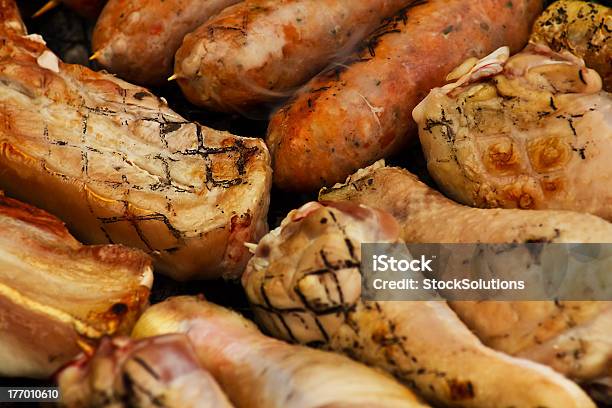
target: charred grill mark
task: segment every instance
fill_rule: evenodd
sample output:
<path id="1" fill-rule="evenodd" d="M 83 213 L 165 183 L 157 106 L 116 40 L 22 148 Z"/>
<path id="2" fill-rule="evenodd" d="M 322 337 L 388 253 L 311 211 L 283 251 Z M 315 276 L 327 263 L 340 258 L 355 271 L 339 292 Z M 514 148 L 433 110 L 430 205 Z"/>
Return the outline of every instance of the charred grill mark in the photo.
<path id="1" fill-rule="evenodd" d="M 549 106 L 550 104 L 551 110 L 552 108 L 554 112 L 555 111 L 558 109 L 555 103 L 554 99 L 555 98 L 551 96 L 549 102 Z"/>
<path id="2" fill-rule="evenodd" d="M 325 91 L 331 89 L 331 86 L 324 86 L 312 90 L 311 92 L 314 93 L 324 92 Z"/>
<path id="3" fill-rule="evenodd" d="M 292 342 L 297 343 L 299 342 L 293 333 L 290 327 L 285 320 L 283 314 L 273 307 L 267 294 L 265 289 L 265 285 L 263 283 L 260 287 L 260 293 L 264 301 L 267 308 L 272 311 L 273 314 L 277 316 L 279 320 L 285 329 Z"/>
<path id="4" fill-rule="evenodd" d="M 586 147 L 581 147 L 579 148 L 572 146 L 572 150 L 575 152 L 577 152 L 582 160 L 585 160 L 586 158 L 586 153 L 585 155 L 586 149 Z"/>
<path id="5" fill-rule="evenodd" d="M 43 129 L 43 137 L 45 141 L 49 144 L 48 155 L 49 159 L 50 158 L 52 154 L 51 149 L 51 145 L 53 144 L 57 144 L 61 146 L 60 142 L 52 142 L 49 137 L 49 131 L 48 126 L 45 122 Z M 61 142 L 65 144 L 67 142 Z"/>
<path id="6" fill-rule="evenodd" d="M 118 112 L 106 107 L 90 107 L 86 105 L 82 106 L 87 110 L 92 113 L 98 114 L 98 115 L 110 117 L 116 115 Z"/>
<path id="7" fill-rule="evenodd" d="M 141 91 L 134 94 L 133 97 L 138 100 L 142 100 L 146 97 L 151 96 L 149 93 L 142 91 Z"/>
<path id="8" fill-rule="evenodd" d="M 159 380 L 160 376 L 149 364 L 144 361 L 141 357 L 136 356 L 134 357 L 133 358 L 133 362 L 134 361 L 138 364 L 144 369 L 153 377 L 157 380 Z"/>
<path id="9" fill-rule="evenodd" d="M 87 150 L 85 148 L 81 148 L 81 160 L 82 164 L 81 173 L 87 177 L 88 177 L 88 171 L 89 159 L 87 154 Z M 82 123 L 81 144 L 86 146 L 86 143 L 88 127 L 89 114 L 84 114 L 83 116 Z"/>
<path id="10" fill-rule="evenodd" d="M 104 224 L 109 224 L 117 222 L 133 220 L 134 221 L 159 221 L 165 224 L 174 237 L 178 239 L 182 238 L 181 232 L 172 226 L 167 218 L 162 214 L 157 213 L 152 215 L 142 216 L 135 216 L 131 215 L 126 217 L 118 217 L 98 218 Z"/>
<path id="11" fill-rule="evenodd" d="M 246 172 L 246 166 L 252 157 L 254 157 L 258 152 L 258 148 L 256 147 L 247 148 L 241 140 L 237 140 L 235 144 L 239 155 L 236 164 L 238 171 L 238 175 L 244 176 Z"/>
<path id="12" fill-rule="evenodd" d="M 157 397 L 152 394 L 149 390 L 137 382 L 128 372 L 124 372 L 122 378 L 124 385 L 126 390 L 128 390 L 128 394 L 134 394 L 136 391 L 136 389 L 143 394 L 149 399 L 152 404 L 158 407 L 165 407 L 164 403 Z M 129 402 L 129 395 L 126 395 L 126 397 Z"/>
<path id="13" fill-rule="evenodd" d="M 406 26 L 408 22 L 408 13 L 409 9 L 418 5 L 426 3 L 426 0 L 417 1 L 403 8 L 393 16 L 384 19 L 379 27 L 365 40 L 361 54 L 363 54 L 365 50 L 369 56 L 366 60 L 376 56 L 376 49 L 383 37 L 390 34 L 402 32 L 401 31 L 400 25 Z"/>
<path id="14" fill-rule="evenodd" d="M 311 276 L 329 276 L 334 281 L 337 292 L 338 292 L 339 302 L 333 301 L 326 284 L 325 287 L 327 297 L 326 302 L 322 302 L 321 299 L 310 299 L 301 291 L 299 283 L 293 287 L 293 291 L 300 300 L 303 307 L 279 308 L 273 306 L 266 291 L 265 283 L 275 277 L 271 276 L 266 276 L 265 282 L 261 284 L 259 290 L 264 303 L 263 305 L 259 304 L 253 306 L 277 317 L 291 341 L 296 342 L 298 341 L 284 317 L 289 314 L 296 314 L 305 326 L 306 322 L 298 316 L 302 313 L 309 313 L 312 317 L 324 341 L 320 344 L 324 344 L 330 341 L 330 335 L 325 328 L 319 319 L 319 317 L 332 314 L 344 314 L 346 317 L 350 311 L 354 310 L 355 305 L 346 305 L 343 292 L 338 280 L 334 272 L 349 267 L 359 267 L 358 263 L 351 260 L 332 263 L 328 260 L 325 254 L 322 251 L 320 254 L 325 268 L 304 273 L 301 279 Z"/>
<path id="15" fill-rule="evenodd" d="M 139 238 L 144 244 L 149 252 L 151 252 L 151 253 L 156 251 L 143 232 L 138 222 L 132 218 L 128 220 L 133 227 Z"/>
<path id="16" fill-rule="evenodd" d="M 313 314 L 313 318 L 321 335 L 324 339 L 324 342 L 327 343 L 330 339 L 328 334 L 320 322 L 318 318 L 320 312 L 312 308 L 309 301 L 304 294 L 300 290 L 298 285 L 295 285 L 294 291 L 308 310 Z M 291 334 L 291 335 L 293 339 L 293 334 Z M 283 322 L 284 324 L 284 319 Z"/>
<path id="17" fill-rule="evenodd" d="M 351 257 L 351 259 L 356 259 L 354 249 L 354 247 L 350 239 L 349 238 L 345 238 L 344 240 L 347 247 L 347 249 Z"/>
<path id="18" fill-rule="evenodd" d="M 449 147 L 452 158 L 459 167 L 465 177 L 469 179 L 469 176 L 465 170 L 465 169 L 460 163 L 457 156 L 457 149 L 455 144 L 456 140 L 456 135 L 452 127 L 453 121 L 446 117 L 446 113 L 444 109 L 442 109 L 441 118 L 437 120 L 432 119 L 428 118 L 426 121 L 426 126 L 422 129 L 431 133 L 432 129 L 436 127 L 443 127 L 441 133 Z"/>
<path id="19" fill-rule="evenodd" d="M 470 381 L 462 381 L 455 379 L 448 379 L 447 383 L 449 387 L 450 395 L 451 399 L 455 401 L 460 400 L 473 399 L 475 396 L 475 391 L 473 385 Z"/>
<path id="20" fill-rule="evenodd" d="M 238 32 L 240 33 L 242 37 L 246 38 L 247 36 L 247 32 L 243 27 L 239 27 L 225 26 L 219 25 L 217 26 L 210 26 L 208 29 L 208 34 L 210 38 L 214 40 L 217 31 L 229 31 Z"/>
<path id="21" fill-rule="evenodd" d="M 110 235 L 104 227 L 106 225 L 122 222 L 128 222 L 134 229 L 140 239 L 150 252 L 165 251 L 168 249 L 155 249 L 148 240 L 140 227 L 139 223 L 145 221 L 155 221 L 162 222 L 168 229 L 168 230 L 177 240 L 182 241 L 182 233 L 171 224 L 167 217 L 162 214 L 157 213 L 143 216 L 136 216 L 130 213 L 128 207 L 128 203 L 125 199 L 123 202 L 124 206 L 124 215 L 112 217 L 96 217 L 102 225 L 102 228 L 111 243 L 112 241 Z M 170 250 L 175 247 L 171 247 Z"/>
<path id="22" fill-rule="evenodd" d="M 574 123 L 572 118 L 568 118 L 568 123 L 573 134 L 576 138 L 578 136 L 575 128 Z"/>

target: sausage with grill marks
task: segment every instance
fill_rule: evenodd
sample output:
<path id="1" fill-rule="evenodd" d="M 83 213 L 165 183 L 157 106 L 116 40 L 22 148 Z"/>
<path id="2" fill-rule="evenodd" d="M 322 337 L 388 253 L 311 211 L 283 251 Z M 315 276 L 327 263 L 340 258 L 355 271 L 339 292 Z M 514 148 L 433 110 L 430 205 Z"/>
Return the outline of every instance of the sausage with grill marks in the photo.
<path id="1" fill-rule="evenodd" d="M 350 51 L 363 37 L 376 28 L 385 17 L 414 2 L 414 0 L 370 0 L 366 1 L 344 0 L 247 0 L 225 10 L 185 38 L 183 44 L 176 54 L 175 74 L 186 97 L 194 104 L 222 111 L 247 110 L 265 102 L 273 102 L 289 95 L 299 86 L 321 71 L 332 60 L 340 54 Z"/>
<path id="2" fill-rule="evenodd" d="M 541 0 L 487 0 L 466 2 L 462 0 L 431 0 L 401 13 L 381 27 L 369 38 L 363 51 L 354 56 L 354 62 L 314 78 L 293 100 L 276 112 L 269 126 L 267 141 L 273 155 L 275 183 L 284 190 L 313 191 L 320 187 L 342 181 L 354 171 L 401 150 L 415 137 L 416 126 L 411 117 L 412 109 L 434 87 L 442 84 L 447 74 L 468 57 L 483 57 L 501 46 L 508 45 L 514 51 L 521 49 L 527 41 L 532 23 L 542 9 Z"/>
<path id="3" fill-rule="evenodd" d="M 165 81 L 171 73 L 175 54 L 185 35 L 194 30 L 211 17 L 226 7 L 238 2 L 240 0 L 166 0 L 161 2 L 157 0 L 110 0 L 97 21 L 93 34 L 92 47 L 95 51 L 95 59 L 104 67 L 123 78 L 140 84 L 151 85 L 159 84 Z"/>

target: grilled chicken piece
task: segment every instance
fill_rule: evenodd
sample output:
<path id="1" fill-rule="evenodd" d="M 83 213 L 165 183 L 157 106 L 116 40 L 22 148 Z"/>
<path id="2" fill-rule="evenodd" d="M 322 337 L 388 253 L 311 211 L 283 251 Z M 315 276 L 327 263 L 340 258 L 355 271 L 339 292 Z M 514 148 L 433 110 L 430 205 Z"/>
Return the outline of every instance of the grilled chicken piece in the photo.
<path id="1" fill-rule="evenodd" d="M 0 187 L 16 197 L 49 211 L 63 219 L 78 238 L 91 243 L 120 243 L 145 250 L 153 256 L 158 270 L 180 280 L 197 278 L 232 277 L 241 275 L 249 255 L 243 243 L 256 240 L 267 231 L 266 217 L 271 179 L 270 158 L 264 143 L 258 139 L 242 138 L 189 122 L 171 110 L 163 99 L 159 99 L 143 88 L 137 87 L 104 73 L 97 73 L 81 66 L 61 63 L 37 36 L 23 37 L 6 32 L 0 35 L 3 45 L 0 49 Z"/>
<path id="2" fill-rule="evenodd" d="M 92 356 L 84 355 L 60 372 L 58 377 L 58 381 L 62 396 L 62 404 L 68 407 L 156 407 L 179 408 L 231 408 L 231 404 L 211 375 L 201 367 L 191 344 L 184 334 L 170 334 L 168 335 L 135 341 L 125 337 L 105 338 Z"/>
<path id="3" fill-rule="evenodd" d="M 555 51 L 559 52 L 566 50 L 584 59 L 587 66 L 596 70 L 603 77 L 604 87 L 607 91 L 612 91 L 612 9 L 596 3 L 576 0 L 560 0 L 549 6 L 536 22 L 531 38 L 531 42 L 547 44 Z"/>
<path id="4" fill-rule="evenodd" d="M 446 406 L 477 407 L 590 407 L 595 406 L 576 385 L 547 367 L 525 360 L 510 357 L 483 346 L 443 301 L 395 302 L 365 302 L 361 300 L 360 244 L 364 242 L 399 242 L 400 228 L 388 214 L 352 203 L 337 203 L 321 204 L 311 203 L 290 213 L 279 228 L 262 239 L 241 280 L 258 319 L 268 332 L 284 339 L 314 344 L 321 344 L 330 349 L 345 353 L 363 362 L 383 368 L 410 385 L 431 401 Z"/>
<path id="5" fill-rule="evenodd" d="M 45 378 L 78 354 L 81 348 L 88 348 L 105 335 L 128 334 L 138 317 L 148 304 L 148 296 L 153 279 L 150 259 L 143 252 L 115 245 L 84 246 L 74 239 L 58 219 L 41 210 L 0 195 L 0 376 L 15 376 Z"/>
<path id="6" fill-rule="evenodd" d="M 612 224 L 594 216 L 566 211 L 542 211 L 469 208 L 455 203 L 417 180 L 415 176 L 402 169 L 384 167 L 378 163 L 351 176 L 345 184 L 323 192 L 321 196 L 322 200 L 346 200 L 387 210 L 398 219 L 402 229 L 401 237 L 407 242 L 486 243 L 532 242 L 585 243 L 612 243 Z M 486 344 L 503 351 L 544 363 L 573 378 L 584 379 L 608 375 L 612 348 L 610 334 L 611 302 L 452 302 L 451 306 L 467 324 Z"/>
<path id="7" fill-rule="evenodd" d="M 176 332 L 186 333 L 194 347 L 201 363 L 216 379 L 236 406 L 240 408 L 262 407 L 271 408 L 374 407 L 396 408 L 425 407 L 412 393 L 389 376 L 339 355 L 288 344 L 265 336 L 249 321 L 235 313 L 195 297 L 174 297 L 153 306 L 141 317 L 131 336 L 138 338 Z"/>
<path id="8" fill-rule="evenodd" d="M 452 77 L 467 71 L 457 82 L 433 90 L 413 112 L 430 173 L 442 190 L 453 199 L 472 206 L 532 209 L 561 209 L 589 212 L 612 221 L 612 169 L 608 157 L 612 150 L 612 94 L 601 91 L 601 77 L 593 70 L 587 69 L 582 61 L 568 53 L 557 54 L 544 45 L 531 45 L 518 54 L 509 58 L 507 48 L 502 48 L 479 62 L 474 61 L 461 67 Z"/>

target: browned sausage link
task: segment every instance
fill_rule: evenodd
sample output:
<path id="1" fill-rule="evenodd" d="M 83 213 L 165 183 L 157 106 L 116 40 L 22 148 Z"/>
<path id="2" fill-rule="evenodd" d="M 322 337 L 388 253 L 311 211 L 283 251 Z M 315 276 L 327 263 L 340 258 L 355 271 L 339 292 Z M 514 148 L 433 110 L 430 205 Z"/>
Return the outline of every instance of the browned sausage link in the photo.
<path id="1" fill-rule="evenodd" d="M 21 18 L 19 11 L 16 4 L 14 0 L 0 0 L 0 30 L 5 31 L 11 31 L 17 34 L 22 35 L 26 35 L 26 28 Z"/>
<path id="2" fill-rule="evenodd" d="M 245 242 L 256 242 L 267 228 L 266 218 L 271 180 L 268 151 L 261 139 L 242 138 L 188 121 L 170 109 L 164 100 L 156 97 L 146 89 L 132 85 L 106 73 L 92 71 L 82 66 L 63 63 L 35 37 L 23 37 L 0 29 L 0 188 L 16 198 L 37 205 L 61 218 L 77 236 L 89 243 L 120 243 L 145 250 L 155 258 L 157 271 L 167 273 L 180 280 L 240 276 L 249 257 Z"/>
<path id="3" fill-rule="evenodd" d="M 95 57 L 98 62 L 110 71 L 126 79 L 143 84 L 161 84 L 171 73 L 174 56 L 185 35 L 192 31 L 227 6 L 237 3 L 240 0 L 166 0 L 161 2 L 157 0 L 110 0 L 100 16 L 94 30 L 93 39 L 93 48 L 96 52 Z"/>
<path id="4" fill-rule="evenodd" d="M 332 60 L 340 54 L 348 52 L 365 36 L 379 25 L 382 20 L 415 0 L 372 0 L 366 1 L 344 0 L 247 0 L 225 10 L 186 38 L 176 55 L 175 73 L 187 98 L 195 104 L 223 111 L 239 110 L 249 108 L 261 103 L 275 101 L 293 92 L 296 87 L 307 81 L 319 72 Z"/>
<path id="5" fill-rule="evenodd" d="M 370 37 L 364 49 L 347 69 L 341 68 L 317 77 L 292 101 L 273 116 L 268 133 L 268 143 L 275 156 L 275 183 L 282 189 L 308 191 L 343 180 L 355 170 L 396 152 L 407 145 L 417 132 L 410 113 L 417 104 L 434 87 L 442 84 L 446 75 L 469 56 L 483 56 L 501 46 L 509 45 L 515 52 L 525 44 L 532 23 L 542 9 L 541 0 L 485 0 L 479 1 L 449 0 L 431 0 L 396 16 Z"/>

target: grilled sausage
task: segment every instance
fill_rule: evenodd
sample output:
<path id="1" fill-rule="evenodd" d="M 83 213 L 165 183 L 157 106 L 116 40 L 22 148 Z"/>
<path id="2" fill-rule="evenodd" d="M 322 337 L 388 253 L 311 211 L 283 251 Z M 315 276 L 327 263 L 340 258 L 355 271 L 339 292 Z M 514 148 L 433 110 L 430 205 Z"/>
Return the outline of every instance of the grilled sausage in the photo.
<path id="1" fill-rule="evenodd" d="M 526 43 L 531 25 L 542 8 L 541 0 L 488 0 L 468 2 L 461 0 L 431 0 L 399 14 L 377 30 L 367 41 L 364 49 L 348 67 L 340 67 L 314 79 L 293 100 L 274 115 L 270 123 L 267 140 L 273 155 L 275 183 L 284 190 L 309 191 L 341 181 L 355 170 L 396 152 L 407 145 L 416 133 L 416 126 L 411 117 L 412 110 L 431 88 L 442 84 L 446 75 L 469 56 L 483 57 L 504 44 L 516 52 Z"/>
<path id="2" fill-rule="evenodd" d="M 228 6 L 236 3 L 240 0 L 166 0 L 161 2 L 157 0 L 110 0 L 99 17 L 93 33 L 92 47 L 95 51 L 95 59 L 104 67 L 124 79 L 146 85 L 154 85 L 162 83 L 171 73 L 175 54 L 186 34 L 194 30 L 212 16 Z"/>
<path id="3" fill-rule="evenodd" d="M 267 230 L 266 217 L 271 179 L 268 152 L 262 140 L 238 137 L 189 122 L 168 108 L 167 104 L 147 91 L 104 73 L 97 73 L 78 65 L 64 64 L 35 37 L 24 37 L 0 32 L 0 135 L 0 187 L 17 197 L 47 210 L 63 219 L 81 240 L 92 243 L 121 243 L 142 249 L 153 255 L 158 270 L 178 279 L 240 276 L 249 256 L 242 243 L 258 239 Z"/>
<path id="4" fill-rule="evenodd" d="M 380 23 L 383 19 L 415 0 L 372 0 L 366 1 L 344 0 L 247 0 L 242 3 L 228 8 L 187 37 L 176 55 L 175 72 L 185 95 L 192 103 L 221 111 L 243 110 L 263 102 L 275 101 L 285 96 L 319 72 L 336 56 L 351 48 Z"/>
<path id="5" fill-rule="evenodd" d="M 0 376 L 14 376 L 46 378 L 78 354 L 81 348 L 95 343 L 105 336 L 117 334 L 129 334 L 136 320 L 148 305 L 148 296 L 153 280 L 151 261 L 143 252 L 115 245 L 84 246 L 72 237 L 60 220 L 42 210 L 3 196 L 0 191 L 0 323 Z"/>

